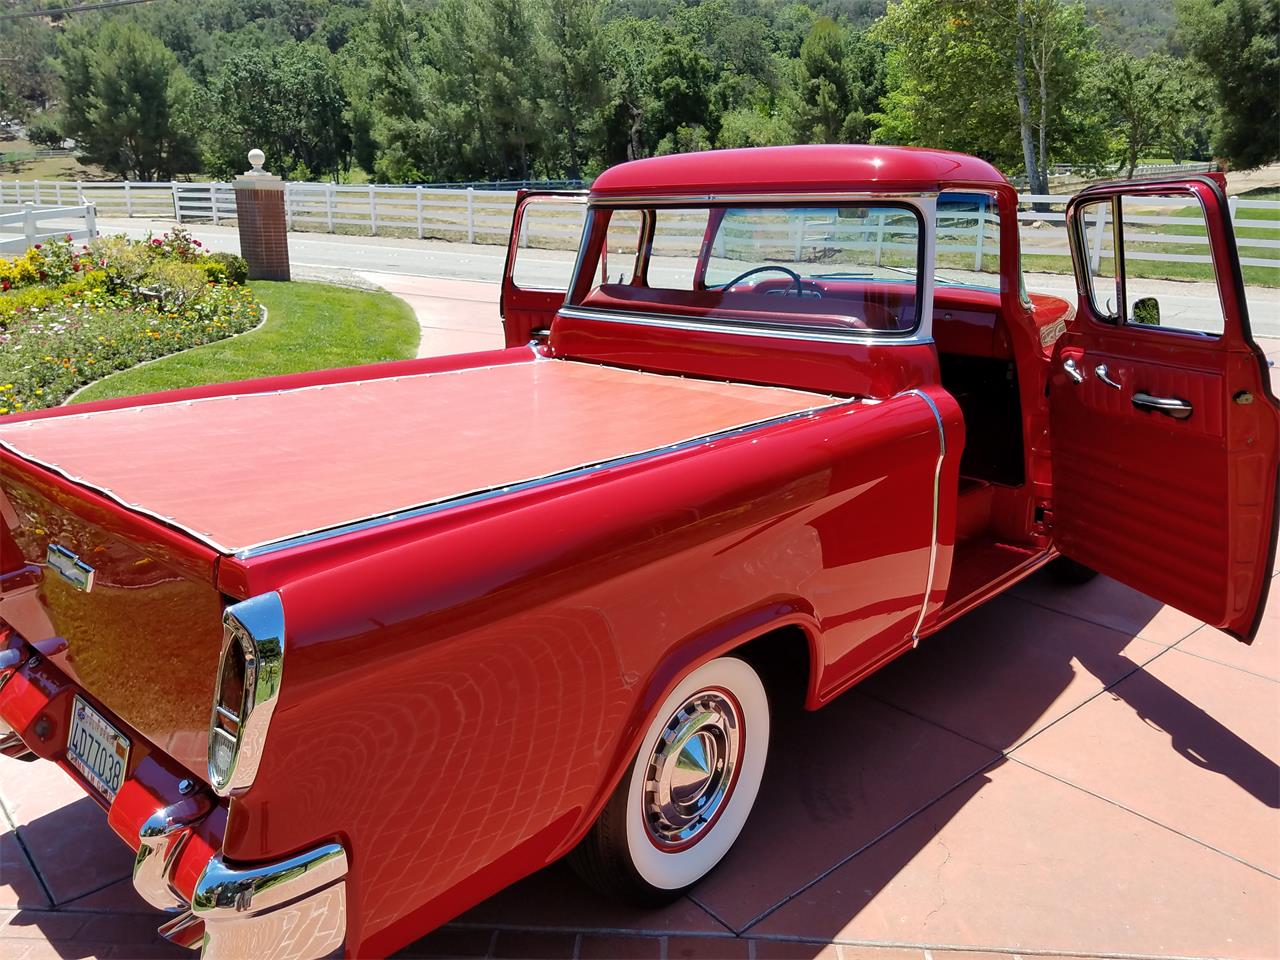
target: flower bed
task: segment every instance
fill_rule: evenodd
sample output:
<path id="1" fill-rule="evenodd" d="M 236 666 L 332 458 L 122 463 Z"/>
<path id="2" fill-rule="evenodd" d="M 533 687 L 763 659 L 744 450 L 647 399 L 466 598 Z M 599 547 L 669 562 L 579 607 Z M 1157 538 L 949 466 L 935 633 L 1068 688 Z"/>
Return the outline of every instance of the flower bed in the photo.
<path id="1" fill-rule="evenodd" d="M 181 228 L 157 238 L 131 242 L 123 237 L 101 238 L 75 250 L 69 239 L 41 245 L 14 260 L 0 259 L 0 416 L 59 404 L 78 388 L 114 371 L 249 330 L 259 322 L 260 310 L 251 292 L 239 283 L 244 277 L 243 260 L 225 255 L 207 253 Z"/>

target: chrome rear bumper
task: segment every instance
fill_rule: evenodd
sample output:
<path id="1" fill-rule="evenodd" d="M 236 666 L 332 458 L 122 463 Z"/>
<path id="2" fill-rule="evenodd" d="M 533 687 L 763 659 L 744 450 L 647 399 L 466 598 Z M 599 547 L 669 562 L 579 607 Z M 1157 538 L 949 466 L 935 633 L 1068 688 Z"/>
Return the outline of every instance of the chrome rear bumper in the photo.
<path id="1" fill-rule="evenodd" d="M 213 858 L 202 873 L 195 890 L 191 910 L 193 918 L 204 921 L 203 960 L 237 960 L 246 956 L 267 960 L 315 960 L 341 954 L 346 934 L 346 884 L 348 858 L 340 844 L 326 844 L 300 855 L 267 865 L 249 867 L 228 865 L 220 855 Z"/>
<path id="2" fill-rule="evenodd" d="M 190 825 L 176 805 L 157 812 L 144 826 L 133 881 L 140 894 L 157 907 L 183 911 L 159 929 L 161 934 L 177 944 L 200 950 L 203 960 L 316 960 L 341 955 L 346 935 L 346 894 L 347 854 L 340 844 L 325 844 L 305 853 L 270 864 L 246 866 L 228 864 L 219 853 L 206 864 L 198 880 L 189 906 L 177 893 L 167 875 Z"/>

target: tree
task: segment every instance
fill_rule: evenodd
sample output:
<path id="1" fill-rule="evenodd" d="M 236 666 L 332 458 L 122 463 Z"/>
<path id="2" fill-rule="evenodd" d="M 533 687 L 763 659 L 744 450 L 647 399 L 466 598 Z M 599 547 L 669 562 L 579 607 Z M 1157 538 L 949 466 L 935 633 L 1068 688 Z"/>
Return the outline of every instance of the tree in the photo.
<path id="1" fill-rule="evenodd" d="M 541 32 L 543 55 L 547 74 L 550 79 L 546 113 L 547 129 L 564 135 L 564 166 L 571 178 L 580 180 L 589 152 L 588 136 L 599 127 L 599 113 L 605 102 L 606 90 L 599 75 L 605 59 L 604 37 L 601 28 L 603 0 L 547 0 Z"/>
<path id="2" fill-rule="evenodd" d="M 1153 147 L 1167 143 L 1171 127 L 1180 111 L 1188 105 L 1179 96 L 1176 63 L 1166 56 L 1154 53 L 1140 59 L 1128 53 L 1113 53 L 1101 65 L 1098 93 L 1108 109 L 1110 125 L 1119 145 L 1118 155 L 1127 167 L 1127 177 L 1133 176 L 1141 156 Z"/>
<path id="3" fill-rule="evenodd" d="M 210 85 L 206 105 L 208 120 L 202 140 L 207 167 L 222 177 L 243 171 L 249 149 L 261 148 L 266 156 L 266 168 L 280 175 L 304 179 L 314 176 L 336 177 L 350 165 L 352 150 L 349 105 L 338 81 L 332 57 L 324 47 L 308 43 L 291 42 L 271 50 L 243 52 L 228 58 Z"/>
<path id="4" fill-rule="evenodd" d="M 846 53 L 846 39 L 844 31 L 830 17 L 823 17 L 815 22 L 800 49 L 798 90 L 799 104 L 795 126 L 796 137 L 800 142 L 835 143 L 846 140 L 847 126 L 855 107 L 850 93 Z"/>
<path id="5" fill-rule="evenodd" d="M 722 115 L 719 134 L 716 143 L 720 148 L 733 148 L 778 145 L 793 142 L 791 126 L 780 117 L 756 109 L 743 107 Z"/>
<path id="6" fill-rule="evenodd" d="M 62 112 L 63 133 L 75 140 L 83 160 L 140 181 L 172 179 L 176 174 L 200 169 L 191 119 L 195 89 L 171 52 L 158 40 L 127 23 L 108 21 L 95 31 L 71 29 L 64 40 L 60 57 L 60 73 L 64 89 Z"/>
<path id="7" fill-rule="evenodd" d="M 889 73 L 894 81 L 877 139 L 899 136 L 907 142 L 966 150 L 1009 165 L 1021 160 L 1033 192 L 1047 192 L 1048 165 L 1055 152 L 1071 157 L 1075 140 L 1091 152 L 1097 141 L 1088 132 L 1087 104 L 1082 102 L 1093 42 L 1081 5 L 1054 0 L 903 0 L 888 11 L 873 33 L 893 46 Z"/>
<path id="8" fill-rule="evenodd" d="M 693 130 L 701 131 L 701 137 L 706 137 L 704 126 L 709 114 L 709 96 L 713 75 L 712 64 L 690 37 L 667 30 L 655 55 L 647 64 L 648 85 L 653 94 L 645 126 L 660 140 L 674 136 L 687 143 L 697 139 Z"/>
<path id="9" fill-rule="evenodd" d="M 36 18 L 18 18 L 0 22 L 0 122 L 25 120 L 35 113 L 48 108 L 57 95 L 58 78 L 54 61 L 54 32 Z"/>
<path id="10" fill-rule="evenodd" d="M 1204 72 L 1216 88 L 1218 102 L 1213 149 L 1237 168 L 1253 168 L 1280 159 L 1280 44 L 1280 5 L 1274 0 L 1178 0 L 1179 34 L 1184 38 L 1193 57 L 1203 65 Z"/>

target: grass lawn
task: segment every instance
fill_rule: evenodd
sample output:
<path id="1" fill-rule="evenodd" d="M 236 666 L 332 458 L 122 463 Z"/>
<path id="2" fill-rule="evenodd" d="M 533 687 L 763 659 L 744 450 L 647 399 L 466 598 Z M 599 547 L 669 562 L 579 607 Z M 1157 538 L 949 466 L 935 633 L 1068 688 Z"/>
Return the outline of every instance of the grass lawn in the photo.
<path id="1" fill-rule="evenodd" d="M 249 285 L 256 298 L 268 308 L 268 320 L 260 329 L 231 339 L 210 344 L 112 375 L 87 387 L 72 403 L 227 381 L 414 357 L 419 339 L 419 326 L 410 307 L 392 294 L 351 289 L 321 283 L 253 281 Z"/>

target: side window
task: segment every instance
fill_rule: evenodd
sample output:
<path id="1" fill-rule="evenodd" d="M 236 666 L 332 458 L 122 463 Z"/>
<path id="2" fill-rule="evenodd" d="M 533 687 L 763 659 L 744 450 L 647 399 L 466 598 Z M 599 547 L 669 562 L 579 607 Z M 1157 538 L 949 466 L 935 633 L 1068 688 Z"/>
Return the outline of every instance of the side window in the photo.
<path id="1" fill-rule="evenodd" d="M 1224 332 L 1224 316 L 1217 290 L 1217 278 L 1203 209 L 1195 195 L 1172 194 L 1161 196 L 1119 196 L 1093 202 L 1081 208 L 1079 222 L 1081 251 L 1088 273 L 1090 295 L 1094 314 L 1107 322 L 1216 336 Z"/>
<path id="2" fill-rule="evenodd" d="M 975 287 L 999 291 L 1001 287 L 1000 274 L 1000 229 L 999 214 L 994 197 L 981 193 L 945 192 L 939 196 L 936 218 L 936 259 L 935 276 L 943 283 Z"/>
<path id="3" fill-rule="evenodd" d="M 1115 251 L 1118 247 L 1113 200 L 1109 198 L 1088 204 L 1081 209 L 1079 221 L 1082 229 L 1082 250 L 1088 274 L 1090 298 L 1094 313 L 1100 318 L 1115 322 L 1119 315 L 1117 307 L 1120 295 L 1120 285 L 1116 266 Z"/>
<path id="4" fill-rule="evenodd" d="M 1224 330 L 1224 317 L 1217 292 L 1215 271 L 1204 210 L 1195 196 L 1121 196 L 1123 269 L 1125 293 L 1124 322 L 1220 336 Z"/>
<path id="5" fill-rule="evenodd" d="M 516 287 L 523 290 L 554 292 L 567 291 L 576 260 L 576 253 L 581 240 L 586 207 L 584 202 L 552 197 L 534 197 L 526 202 L 522 209 L 511 278 Z"/>
<path id="6" fill-rule="evenodd" d="M 600 260 L 600 283 L 631 284 L 635 282 L 635 274 L 639 258 L 643 227 L 643 215 L 637 210 L 618 209 L 609 212 L 609 220 L 606 235 L 605 247 Z"/>
<path id="7" fill-rule="evenodd" d="M 689 291 L 693 290 L 699 252 L 708 224 L 708 210 L 704 209 L 661 208 L 654 211 L 655 222 L 652 240 L 649 251 L 648 284 L 652 287 Z"/>

